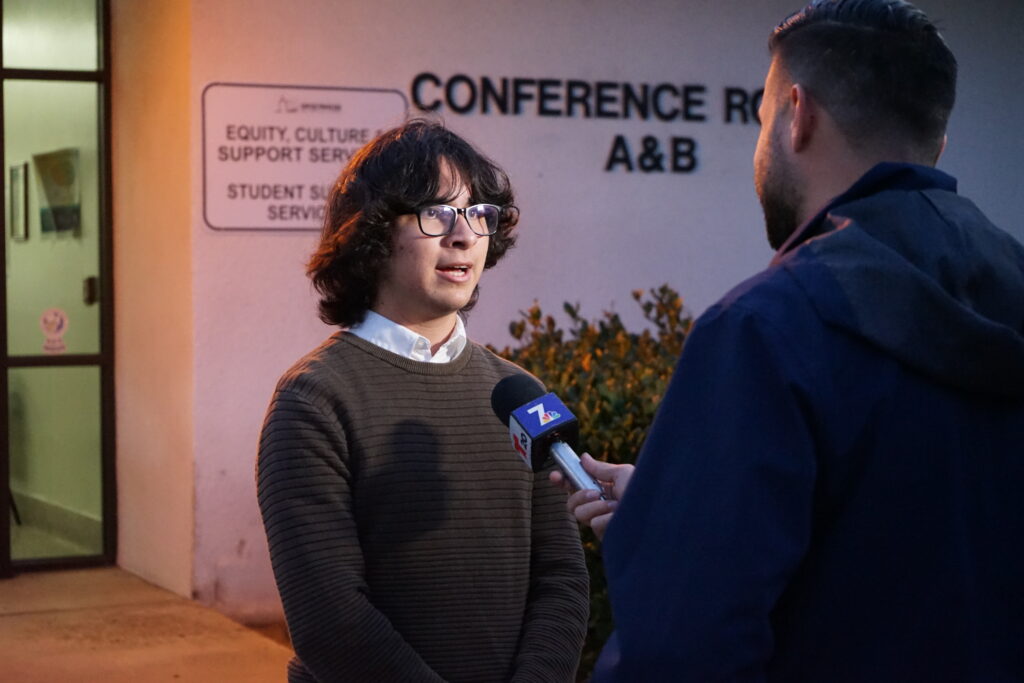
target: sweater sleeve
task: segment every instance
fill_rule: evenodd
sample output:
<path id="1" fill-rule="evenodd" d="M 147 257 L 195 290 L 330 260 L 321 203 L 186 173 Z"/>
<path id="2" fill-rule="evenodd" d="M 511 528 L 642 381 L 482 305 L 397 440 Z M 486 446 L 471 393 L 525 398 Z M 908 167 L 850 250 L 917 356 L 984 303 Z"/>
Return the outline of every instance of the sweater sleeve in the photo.
<path id="1" fill-rule="evenodd" d="M 566 495 L 548 480 L 549 468 L 535 474 L 533 498 L 530 585 L 528 600 L 512 681 L 546 683 L 569 682 L 574 681 L 589 614 L 589 581 L 577 525 L 566 509 Z"/>
<path id="2" fill-rule="evenodd" d="M 637 463 L 636 471 L 606 534 L 603 549 L 616 630 L 597 663 L 593 680 L 601 683 L 644 680 L 763 682 L 764 668 L 774 649 L 771 613 L 809 545 L 816 465 L 814 444 L 808 421 L 810 406 L 806 373 L 798 354 L 804 349 L 755 313 L 734 307 L 709 311 L 691 333 Z"/>
<path id="3" fill-rule="evenodd" d="M 364 575 L 364 563 L 352 509 L 351 476 L 343 428 L 335 414 L 287 387 L 277 391 L 268 411 L 259 444 L 257 479 L 258 498 L 268 541 L 273 568 L 296 655 L 306 669 L 321 683 L 336 681 L 442 681 L 370 601 Z"/>

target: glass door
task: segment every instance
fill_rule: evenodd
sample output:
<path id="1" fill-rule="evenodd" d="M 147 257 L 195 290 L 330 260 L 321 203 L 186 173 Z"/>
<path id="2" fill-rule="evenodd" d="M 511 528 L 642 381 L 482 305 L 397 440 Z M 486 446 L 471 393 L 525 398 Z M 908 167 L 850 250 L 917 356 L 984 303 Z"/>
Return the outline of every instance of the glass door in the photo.
<path id="1" fill-rule="evenodd" d="M 114 561 L 116 536 L 114 476 L 111 259 L 109 201 L 109 71 L 104 37 L 108 21 L 104 3 L 93 0 L 2 0 L 2 57 L 0 99 L 3 120 L 0 153 L 4 161 L 2 311 L 0 331 L 0 482 L 0 562 L 0 576 L 20 569 L 109 563 Z"/>

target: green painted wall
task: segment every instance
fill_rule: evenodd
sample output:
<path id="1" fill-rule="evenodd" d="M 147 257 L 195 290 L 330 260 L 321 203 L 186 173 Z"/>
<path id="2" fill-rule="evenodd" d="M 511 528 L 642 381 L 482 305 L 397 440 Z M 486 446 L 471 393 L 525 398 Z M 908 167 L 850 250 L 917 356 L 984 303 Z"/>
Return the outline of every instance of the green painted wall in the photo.
<path id="1" fill-rule="evenodd" d="M 100 373 L 97 367 L 54 367 L 50 368 L 14 368 L 9 371 L 10 402 L 9 406 L 11 458 L 10 467 L 11 486 L 13 490 L 96 520 L 102 516 L 100 407 Z"/>

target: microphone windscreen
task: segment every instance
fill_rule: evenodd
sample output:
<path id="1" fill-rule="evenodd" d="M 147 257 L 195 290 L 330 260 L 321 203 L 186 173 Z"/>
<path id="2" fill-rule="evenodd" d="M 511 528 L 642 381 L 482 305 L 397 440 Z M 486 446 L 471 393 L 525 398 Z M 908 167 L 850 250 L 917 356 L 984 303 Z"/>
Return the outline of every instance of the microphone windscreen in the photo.
<path id="1" fill-rule="evenodd" d="M 545 394 L 544 388 L 534 377 L 524 374 L 514 374 L 504 378 L 497 383 L 492 391 L 491 402 L 492 409 L 502 423 L 507 425 L 512 411 Z"/>

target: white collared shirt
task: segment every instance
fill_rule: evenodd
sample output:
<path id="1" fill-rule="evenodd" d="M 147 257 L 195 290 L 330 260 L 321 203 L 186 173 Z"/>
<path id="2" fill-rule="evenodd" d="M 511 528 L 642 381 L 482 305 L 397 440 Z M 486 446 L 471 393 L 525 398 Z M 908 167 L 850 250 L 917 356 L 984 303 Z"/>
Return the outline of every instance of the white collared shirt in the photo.
<path id="1" fill-rule="evenodd" d="M 369 309 L 363 322 L 349 328 L 349 332 L 379 347 L 415 361 L 438 363 L 447 363 L 457 357 L 463 350 L 468 340 L 463 322 L 460 316 L 456 316 L 455 328 L 447 341 L 432 355 L 431 345 L 428 339 L 399 324 Z"/>

